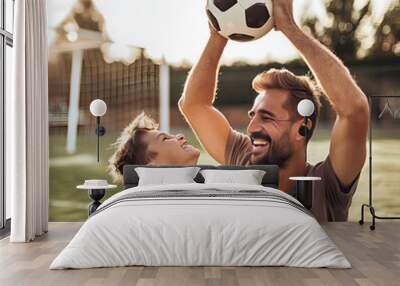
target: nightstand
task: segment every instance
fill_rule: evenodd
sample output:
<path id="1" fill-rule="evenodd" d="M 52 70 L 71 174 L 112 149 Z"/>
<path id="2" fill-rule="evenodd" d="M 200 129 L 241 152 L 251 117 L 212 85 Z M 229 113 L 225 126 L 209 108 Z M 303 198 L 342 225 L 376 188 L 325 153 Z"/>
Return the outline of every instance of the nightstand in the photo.
<path id="1" fill-rule="evenodd" d="M 304 176 L 302 177 L 290 177 L 289 179 L 296 182 L 296 191 L 295 196 L 297 200 L 301 202 L 304 206 L 305 207 L 310 210 L 312 208 L 313 184 L 314 181 L 320 181 L 322 177 L 310 177 Z"/>
<path id="2" fill-rule="evenodd" d="M 89 216 L 94 212 L 97 210 L 97 209 L 101 204 L 100 200 L 104 197 L 106 190 L 113 189 L 117 187 L 116 185 L 112 185 L 108 184 L 106 180 L 85 180 L 85 182 L 83 185 L 79 185 L 78 184 L 77 189 L 83 189 L 87 190 L 89 198 L 93 201 L 88 205 L 88 216 Z"/>

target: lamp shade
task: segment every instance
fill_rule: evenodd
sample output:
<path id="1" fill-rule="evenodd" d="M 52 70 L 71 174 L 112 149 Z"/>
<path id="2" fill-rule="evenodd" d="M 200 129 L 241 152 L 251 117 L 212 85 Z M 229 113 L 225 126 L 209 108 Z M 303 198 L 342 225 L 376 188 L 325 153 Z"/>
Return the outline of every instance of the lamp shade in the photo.
<path id="1" fill-rule="evenodd" d="M 90 105 L 90 112 L 91 112 L 93 116 L 99 117 L 103 116 L 106 112 L 107 111 L 107 107 L 106 103 L 102 100 L 98 99 L 96 99 L 92 101 Z"/>
<path id="2" fill-rule="evenodd" d="M 311 100 L 307 99 L 302 99 L 298 104 L 297 109 L 299 114 L 304 117 L 308 117 L 312 115 L 313 114 L 315 109 L 314 104 Z"/>

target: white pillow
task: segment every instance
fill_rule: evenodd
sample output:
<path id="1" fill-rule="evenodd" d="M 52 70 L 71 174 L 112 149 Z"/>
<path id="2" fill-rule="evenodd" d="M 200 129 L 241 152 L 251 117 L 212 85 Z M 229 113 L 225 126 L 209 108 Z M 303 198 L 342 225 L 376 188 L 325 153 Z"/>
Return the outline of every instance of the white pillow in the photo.
<path id="1" fill-rule="evenodd" d="M 161 168 L 154 167 L 150 168 L 142 167 L 138 167 L 134 169 L 138 175 L 139 179 L 138 186 L 154 185 L 177 184 L 191 183 L 195 183 L 194 179 L 201 168 L 197 167 L 187 167 L 173 168 L 159 167 Z"/>
<path id="2" fill-rule="evenodd" d="M 201 171 L 200 172 L 205 179 L 205 183 L 232 183 L 239 184 L 258 185 L 262 185 L 262 180 L 266 172 L 262 170 L 226 170 L 210 169 L 206 169 Z"/>

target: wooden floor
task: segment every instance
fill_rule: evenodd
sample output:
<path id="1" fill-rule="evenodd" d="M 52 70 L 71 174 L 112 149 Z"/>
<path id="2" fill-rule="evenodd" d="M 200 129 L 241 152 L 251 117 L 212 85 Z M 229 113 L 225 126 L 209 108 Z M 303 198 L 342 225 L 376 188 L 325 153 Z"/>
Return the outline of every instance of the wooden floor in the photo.
<path id="1" fill-rule="evenodd" d="M 330 269 L 311 269 L 280 267 L 132 267 L 77 270 L 48 270 L 49 264 L 79 229 L 82 223 L 50 223 L 49 233 L 41 238 L 29 244 L 10 244 L 8 237 L 0 241 L 0 286 L 35 285 L 73 286 L 78 285 L 165 285 L 169 286 L 186 285 L 253 285 L 257 286 L 266 285 L 382 285 L 400 285 L 400 223 L 390 222 L 379 222 L 375 231 L 370 231 L 367 225 L 361 226 L 355 223 L 329 223 L 323 226 L 328 233 L 352 264 L 353 268 L 348 270 Z"/>

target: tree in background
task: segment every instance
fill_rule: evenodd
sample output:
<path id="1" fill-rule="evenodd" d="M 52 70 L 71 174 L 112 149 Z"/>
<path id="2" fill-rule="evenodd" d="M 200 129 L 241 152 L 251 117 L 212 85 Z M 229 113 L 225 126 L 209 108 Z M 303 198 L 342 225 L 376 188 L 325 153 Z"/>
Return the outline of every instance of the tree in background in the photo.
<path id="1" fill-rule="evenodd" d="M 386 13 L 381 23 L 379 23 L 376 30 L 375 39 L 374 43 L 368 54 L 369 57 L 378 58 L 400 56 L 400 3 L 396 1 L 398 3 L 393 3 Z"/>
<path id="2" fill-rule="evenodd" d="M 323 26 L 318 18 L 314 16 L 301 19 L 303 26 L 325 45 L 333 51 L 343 60 L 348 60 L 356 58 L 357 52 L 361 44 L 359 38 L 355 37 L 355 35 L 363 20 L 370 15 L 371 0 L 369 0 L 359 9 L 355 9 L 355 0 L 324 0 L 327 15 L 330 22 L 328 26 Z"/>

